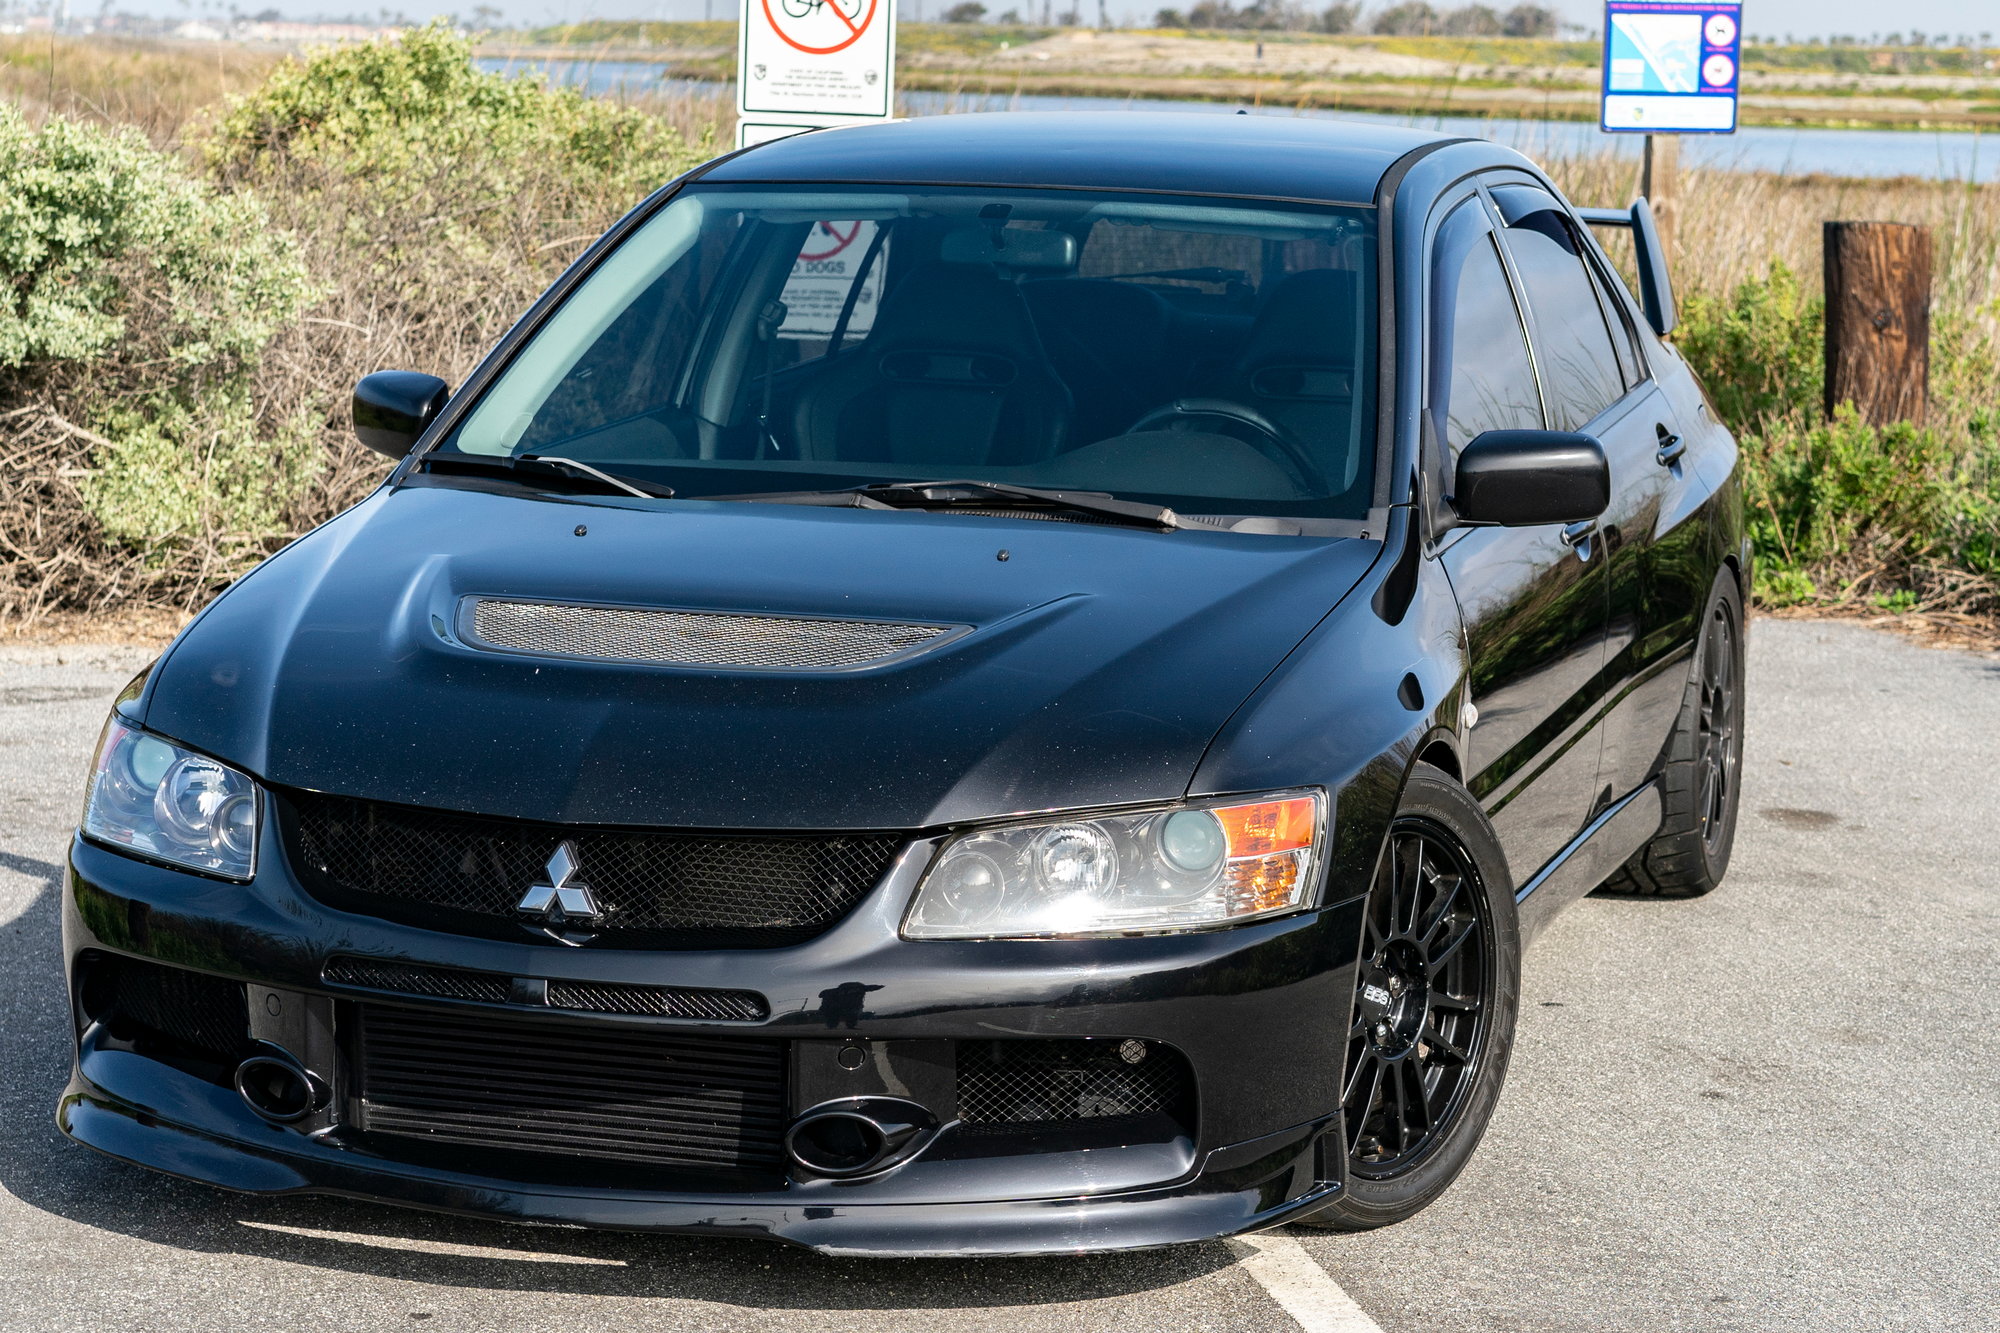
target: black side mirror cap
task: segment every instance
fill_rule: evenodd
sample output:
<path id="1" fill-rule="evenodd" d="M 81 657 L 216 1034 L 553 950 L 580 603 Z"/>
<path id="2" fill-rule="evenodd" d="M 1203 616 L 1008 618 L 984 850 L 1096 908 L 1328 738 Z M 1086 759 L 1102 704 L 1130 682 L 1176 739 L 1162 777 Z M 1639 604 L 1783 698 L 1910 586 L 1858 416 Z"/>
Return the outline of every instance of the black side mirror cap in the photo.
<path id="1" fill-rule="evenodd" d="M 355 387 L 351 406 L 356 437 L 367 447 L 399 461 L 406 455 L 449 398 L 449 386 L 438 377 L 413 371 L 378 371 L 361 379 Z"/>
<path id="2" fill-rule="evenodd" d="M 1605 450 L 1595 438 L 1584 434 L 1539 430 L 1495 430 L 1480 434 L 1465 446 L 1458 457 L 1452 506 L 1461 522 L 1512 527 L 1578 522 L 1599 517 L 1610 504 L 1610 474 Z"/>

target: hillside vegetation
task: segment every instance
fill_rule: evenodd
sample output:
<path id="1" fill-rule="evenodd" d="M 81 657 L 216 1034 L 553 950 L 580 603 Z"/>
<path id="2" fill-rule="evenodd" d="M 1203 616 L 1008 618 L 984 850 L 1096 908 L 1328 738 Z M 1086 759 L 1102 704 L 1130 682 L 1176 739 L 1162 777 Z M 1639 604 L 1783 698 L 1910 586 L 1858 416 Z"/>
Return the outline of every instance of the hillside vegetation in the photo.
<path id="1" fill-rule="evenodd" d="M 430 371 L 455 382 L 588 240 L 648 191 L 713 153 L 730 128 L 714 101 L 597 101 L 540 82 L 478 73 L 468 43 L 436 27 L 392 41 L 260 65 L 221 62 L 169 75 L 173 53 L 116 50 L 100 60 L 67 42 L 32 99 L 0 64 L 0 375 L 0 617 L 17 629 L 49 615 L 145 606 L 191 609 L 281 544 L 365 494 L 387 467 L 351 440 L 346 395 L 358 376 L 386 366 Z M 1994 625 L 2000 617 L 2000 190 L 1912 181 L 1862 182 L 1695 170 L 1685 174 L 1680 247 L 1685 323 L 1677 336 L 1743 443 L 1767 604 L 1858 607 Z M 1928 224 L 1937 232 L 1936 341 L 1930 425 L 1879 430 L 1821 408 L 1818 227 L 1825 218 L 1879 218 Z M 1635 190 L 1633 167 L 1605 155 L 1547 164 L 1581 204 L 1623 204 Z M 166 97 L 123 86 L 120 67 Z"/>

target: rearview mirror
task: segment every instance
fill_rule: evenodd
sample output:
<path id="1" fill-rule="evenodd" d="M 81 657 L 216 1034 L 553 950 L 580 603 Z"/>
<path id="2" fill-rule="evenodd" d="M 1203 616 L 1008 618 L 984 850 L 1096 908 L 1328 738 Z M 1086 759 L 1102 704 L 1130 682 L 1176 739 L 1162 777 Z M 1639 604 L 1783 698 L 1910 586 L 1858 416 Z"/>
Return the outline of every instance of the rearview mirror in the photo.
<path id="1" fill-rule="evenodd" d="M 1598 517 L 1610 504 L 1609 466 L 1602 445 L 1589 435 L 1543 430 L 1493 430 L 1478 435 L 1459 452 L 1452 505 L 1461 522 L 1512 527 L 1577 522 Z"/>
<path id="2" fill-rule="evenodd" d="M 374 372 L 360 380 L 354 390 L 352 404 L 353 423 L 357 437 L 366 447 L 398 460 L 405 456 L 450 396 L 447 382 L 432 375 L 394 370 Z"/>

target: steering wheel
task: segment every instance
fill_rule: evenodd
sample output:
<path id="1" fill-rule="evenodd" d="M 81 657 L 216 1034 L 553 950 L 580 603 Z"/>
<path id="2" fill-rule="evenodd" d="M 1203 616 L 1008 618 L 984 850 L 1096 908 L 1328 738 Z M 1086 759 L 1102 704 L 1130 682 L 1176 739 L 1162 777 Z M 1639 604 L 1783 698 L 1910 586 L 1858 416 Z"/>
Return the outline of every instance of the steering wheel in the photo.
<path id="1" fill-rule="evenodd" d="M 1186 430 L 1193 419 L 1204 417 L 1222 418 L 1250 428 L 1256 437 L 1247 442 L 1277 462 L 1303 494 L 1312 495 L 1318 486 L 1316 462 L 1289 433 L 1261 413 L 1246 405 L 1222 398 L 1193 397 L 1175 399 L 1146 413 L 1126 431 L 1129 435 L 1154 430 Z"/>

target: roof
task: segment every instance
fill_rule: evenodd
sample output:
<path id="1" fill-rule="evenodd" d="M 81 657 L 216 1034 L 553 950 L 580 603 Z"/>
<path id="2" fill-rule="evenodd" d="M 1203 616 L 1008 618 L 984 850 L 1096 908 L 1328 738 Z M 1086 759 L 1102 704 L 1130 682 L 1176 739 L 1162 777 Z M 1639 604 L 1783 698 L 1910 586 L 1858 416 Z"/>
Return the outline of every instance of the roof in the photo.
<path id="1" fill-rule="evenodd" d="M 806 182 L 1070 186 L 1359 203 L 1372 202 L 1377 184 L 1392 163 L 1413 149 L 1454 138 L 1437 132 L 1330 118 L 1277 114 L 1123 111 L 1115 112 L 950 114 L 797 135 L 760 145 L 720 163 L 703 177 L 715 182 Z"/>

